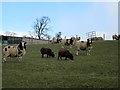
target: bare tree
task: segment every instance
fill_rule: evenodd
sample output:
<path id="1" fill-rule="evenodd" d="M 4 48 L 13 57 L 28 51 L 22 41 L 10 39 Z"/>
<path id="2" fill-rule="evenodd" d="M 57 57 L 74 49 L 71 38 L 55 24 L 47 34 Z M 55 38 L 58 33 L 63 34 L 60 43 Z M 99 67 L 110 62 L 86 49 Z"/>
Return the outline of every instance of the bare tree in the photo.
<path id="1" fill-rule="evenodd" d="M 43 16 L 43 17 L 39 19 L 37 18 L 35 23 L 34 21 L 34 29 L 37 34 L 39 39 L 41 39 L 41 35 L 44 35 L 46 31 L 50 30 L 49 29 L 48 25 L 50 22 L 50 18 L 45 16 Z"/>

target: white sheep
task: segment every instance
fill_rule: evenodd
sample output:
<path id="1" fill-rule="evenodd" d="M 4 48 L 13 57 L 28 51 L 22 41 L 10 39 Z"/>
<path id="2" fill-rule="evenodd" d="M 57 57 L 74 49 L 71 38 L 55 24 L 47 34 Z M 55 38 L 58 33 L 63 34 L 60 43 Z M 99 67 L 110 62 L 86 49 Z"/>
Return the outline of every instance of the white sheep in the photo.
<path id="1" fill-rule="evenodd" d="M 6 58 L 9 57 L 19 57 L 20 58 L 19 61 L 23 60 L 22 59 L 22 56 L 24 56 L 26 52 L 26 42 L 23 41 L 21 42 L 16 46 L 5 46 L 3 49 L 3 53 L 4 57 L 3 58 L 3 62 L 6 62 Z"/>
<path id="2" fill-rule="evenodd" d="M 81 50 L 86 50 L 87 51 L 87 55 L 90 55 L 90 51 L 92 47 L 92 38 L 90 43 L 89 39 L 87 39 L 87 42 L 83 41 L 76 42 L 75 47 L 76 45 L 76 51 L 77 49 L 76 54 L 77 55 L 79 54 L 77 53 Z"/>

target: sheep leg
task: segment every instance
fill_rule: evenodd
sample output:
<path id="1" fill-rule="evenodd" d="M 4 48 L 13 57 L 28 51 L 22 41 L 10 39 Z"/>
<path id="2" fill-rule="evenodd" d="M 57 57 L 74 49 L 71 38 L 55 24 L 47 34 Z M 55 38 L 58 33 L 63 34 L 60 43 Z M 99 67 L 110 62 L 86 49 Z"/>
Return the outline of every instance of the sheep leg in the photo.
<path id="1" fill-rule="evenodd" d="M 90 50 L 87 50 L 87 55 L 90 55 Z"/>
<path id="2" fill-rule="evenodd" d="M 22 60 L 22 57 L 19 57 L 19 62 L 23 61 Z"/>
<path id="3" fill-rule="evenodd" d="M 58 55 L 58 59 L 59 61 L 59 57 Z"/>
<path id="4" fill-rule="evenodd" d="M 6 59 L 9 55 L 9 53 L 5 53 L 3 59 L 2 63 L 3 61 L 3 63 L 7 61 Z"/>
<path id="5" fill-rule="evenodd" d="M 47 57 L 48 59 L 48 55 L 47 53 Z"/>
<path id="6" fill-rule="evenodd" d="M 90 50 L 88 50 L 89 54 L 90 56 Z"/>
<path id="7" fill-rule="evenodd" d="M 3 63 L 6 62 L 6 58 L 4 56 L 3 61 Z"/>
<path id="8" fill-rule="evenodd" d="M 61 61 L 62 59 L 62 57 L 60 56 Z"/>
<path id="9" fill-rule="evenodd" d="M 76 52 L 76 55 L 78 55 L 78 49 Z"/>
<path id="10" fill-rule="evenodd" d="M 86 50 L 87 54 L 88 56 L 89 54 L 89 50 Z"/>
<path id="11" fill-rule="evenodd" d="M 65 60 L 67 60 L 67 57 L 65 57 Z"/>
<path id="12" fill-rule="evenodd" d="M 88 51 L 87 50 L 87 55 L 89 55 Z"/>
<path id="13" fill-rule="evenodd" d="M 42 55 L 42 59 L 44 57 L 43 53 Z"/>

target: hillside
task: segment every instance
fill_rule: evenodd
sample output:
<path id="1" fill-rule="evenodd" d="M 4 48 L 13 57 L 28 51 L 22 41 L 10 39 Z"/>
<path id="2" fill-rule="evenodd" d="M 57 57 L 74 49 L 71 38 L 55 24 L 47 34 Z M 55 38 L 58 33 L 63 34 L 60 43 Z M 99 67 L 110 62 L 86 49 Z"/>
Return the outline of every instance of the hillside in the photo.
<path id="1" fill-rule="evenodd" d="M 3 74 L 2 73 L 3 77 L 2 76 L 3 81 L 2 86 L 3 84 L 3 88 L 117 88 L 118 86 L 118 41 L 99 41 L 97 42 L 93 42 L 93 48 L 91 51 L 91 55 L 87 56 L 85 51 L 81 51 L 78 57 L 75 54 L 75 47 L 71 48 L 70 48 L 66 46 L 64 47 L 67 48 L 74 54 L 74 59 L 73 61 L 69 60 L 58 60 L 57 57 L 57 53 L 59 49 L 61 46 L 61 44 L 52 44 L 34 45 L 28 45 L 27 48 L 27 52 L 25 56 L 22 58 L 25 59 L 21 62 L 22 63 L 18 62 L 17 58 L 8 58 L 8 59 L 7 63 L 2 63 L 3 69 L 2 70 Z M 41 58 L 40 52 L 39 51 L 41 47 L 50 47 L 55 53 L 56 57 L 54 58 Z"/>

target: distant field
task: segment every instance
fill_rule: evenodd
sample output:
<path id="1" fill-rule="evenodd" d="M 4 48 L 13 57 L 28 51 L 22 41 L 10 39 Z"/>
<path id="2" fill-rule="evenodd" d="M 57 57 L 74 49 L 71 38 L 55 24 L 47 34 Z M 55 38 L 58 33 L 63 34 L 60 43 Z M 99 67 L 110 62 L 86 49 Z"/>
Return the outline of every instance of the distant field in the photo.
<path id="1" fill-rule="evenodd" d="M 71 48 L 64 46 L 67 48 L 74 54 L 74 59 L 73 61 L 69 60 L 58 60 L 57 58 L 57 54 L 58 50 L 61 46 L 61 44 L 54 44 L 34 45 L 28 45 L 27 48 L 27 52 L 25 56 L 22 58 L 24 59 L 20 64 L 17 59 L 18 58 L 9 58 L 7 62 L 2 64 L 3 69 L 2 74 L 3 83 L 2 84 L 3 88 L 117 88 L 118 86 L 118 42 L 116 41 L 101 41 L 97 42 L 93 42 L 93 48 L 91 51 L 91 55 L 87 56 L 85 51 L 80 52 L 79 56 L 75 56 L 75 47 Z M 41 58 L 41 56 L 39 51 L 41 47 L 49 47 L 55 52 L 56 56 L 56 58 Z"/>

